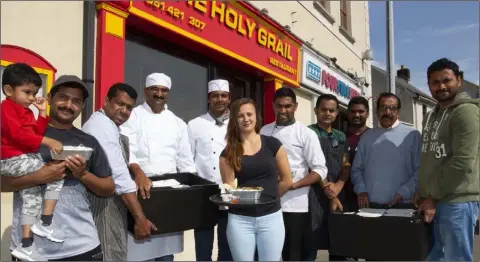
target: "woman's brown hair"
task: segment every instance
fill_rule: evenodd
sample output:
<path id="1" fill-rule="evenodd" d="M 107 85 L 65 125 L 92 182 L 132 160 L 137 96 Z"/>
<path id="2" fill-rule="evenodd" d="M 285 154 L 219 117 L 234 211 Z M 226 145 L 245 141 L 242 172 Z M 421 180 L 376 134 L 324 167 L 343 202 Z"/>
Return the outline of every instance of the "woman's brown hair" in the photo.
<path id="1" fill-rule="evenodd" d="M 234 170 L 238 172 L 241 168 L 241 160 L 244 152 L 240 132 L 237 121 L 237 119 L 241 106 L 248 104 L 253 105 L 255 109 L 256 119 L 255 132 L 258 133 L 260 132 L 261 124 L 261 117 L 257 110 L 255 101 L 250 98 L 242 98 L 233 102 L 231 105 L 228 128 L 227 126 L 226 143 L 225 154 L 227 162 L 231 165 Z"/>

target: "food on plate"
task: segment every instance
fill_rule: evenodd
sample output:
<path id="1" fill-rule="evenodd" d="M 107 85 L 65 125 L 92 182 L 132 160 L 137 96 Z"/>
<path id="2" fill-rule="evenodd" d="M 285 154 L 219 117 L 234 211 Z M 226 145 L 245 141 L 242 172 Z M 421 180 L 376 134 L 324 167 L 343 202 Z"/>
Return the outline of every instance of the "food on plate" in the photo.
<path id="1" fill-rule="evenodd" d="M 232 204 L 238 204 L 240 197 L 238 196 L 232 196 L 231 201 Z"/>
<path id="2" fill-rule="evenodd" d="M 234 190 L 238 191 L 262 191 L 263 189 L 263 187 L 241 187 Z"/>

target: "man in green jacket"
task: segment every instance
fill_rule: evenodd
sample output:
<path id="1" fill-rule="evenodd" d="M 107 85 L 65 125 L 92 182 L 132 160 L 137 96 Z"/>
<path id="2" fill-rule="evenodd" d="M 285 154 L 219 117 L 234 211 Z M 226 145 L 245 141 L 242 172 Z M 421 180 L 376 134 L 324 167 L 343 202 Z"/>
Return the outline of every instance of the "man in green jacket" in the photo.
<path id="1" fill-rule="evenodd" d="M 422 149 L 419 176 L 419 190 L 415 201 L 419 206 L 419 210 L 423 211 L 427 224 L 433 220 L 434 244 L 427 260 L 432 261 L 444 260 L 449 261 L 473 261 L 473 245 L 475 224 L 478 216 L 480 189 L 479 164 L 480 100 L 472 98 L 465 93 L 459 93 L 462 81 L 459 66 L 454 62 L 444 58 L 433 62 L 427 69 L 428 84 L 432 95 L 438 102 L 437 106 L 424 117 L 422 140 Z"/>

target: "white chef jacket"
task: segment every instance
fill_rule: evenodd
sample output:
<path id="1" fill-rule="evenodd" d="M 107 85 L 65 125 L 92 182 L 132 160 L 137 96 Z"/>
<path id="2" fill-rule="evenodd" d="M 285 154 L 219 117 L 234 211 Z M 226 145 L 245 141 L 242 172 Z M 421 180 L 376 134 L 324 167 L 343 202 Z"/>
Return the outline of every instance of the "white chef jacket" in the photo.
<path id="1" fill-rule="evenodd" d="M 192 120 L 188 124 L 188 131 L 191 148 L 196 166 L 198 175 L 208 180 L 221 185 L 223 184 L 219 168 L 219 158 L 226 145 L 226 140 L 225 138 L 227 131 L 228 120 L 226 120 L 222 126 L 215 125 L 215 119 L 208 113 L 207 113 Z"/>
<path id="2" fill-rule="evenodd" d="M 130 153 L 130 163 L 137 163 L 145 173 L 149 177 L 161 175 L 167 173 L 186 172 L 195 173 L 196 170 L 189 142 L 187 128 L 185 122 L 166 109 L 159 114 L 154 113 L 146 102 L 134 108 L 129 119 L 125 124 L 121 126 L 121 133 L 129 137 Z M 128 248 L 127 261 L 140 261 L 147 260 L 167 255 L 181 253 L 183 250 L 183 231 L 174 233 L 152 236 L 151 240 L 147 241 L 135 241 L 130 233 L 128 235 Z"/>
<path id="3" fill-rule="evenodd" d="M 264 126 L 259 133 L 268 136 L 272 136 L 280 140 L 286 151 L 292 174 L 292 179 L 295 183 L 303 178 L 309 173 L 309 169 L 321 176 L 322 180 L 326 178 L 327 174 L 327 170 L 325 158 L 318 138 L 314 131 L 303 124 L 299 122 L 286 126 L 277 126 L 275 122 Z M 308 212 L 308 194 L 310 186 L 288 191 L 281 199 L 282 212 L 287 212 L 304 213 Z"/>

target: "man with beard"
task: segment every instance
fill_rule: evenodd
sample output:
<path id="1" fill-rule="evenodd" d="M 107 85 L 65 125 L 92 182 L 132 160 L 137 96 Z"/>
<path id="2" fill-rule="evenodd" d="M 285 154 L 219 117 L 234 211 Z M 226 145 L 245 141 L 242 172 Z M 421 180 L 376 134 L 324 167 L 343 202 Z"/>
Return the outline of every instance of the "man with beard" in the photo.
<path id="1" fill-rule="evenodd" d="M 50 115 L 49 124 L 44 135 L 59 141 L 65 146 L 85 146 L 93 149 L 89 160 L 77 155 L 67 157 L 63 164 L 68 169 L 66 178 L 55 209 L 52 225 L 63 229 L 67 236 L 66 240 L 62 243 L 46 242 L 40 247 L 41 255 L 49 260 L 80 261 L 102 261 L 103 257 L 97 231 L 89 206 L 89 202 L 86 196 L 88 190 L 101 197 L 110 197 L 114 192 L 115 185 L 111 175 L 112 173 L 106 155 L 97 140 L 92 136 L 81 131 L 73 126 L 73 122 L 81 112 L 88 94 L 85 84 L 76 76 L 65 75 L 59 77 L 52 86 L 47 98 L 50 105 Z M 2 176 L 2 191 L 9 189 L 17 190 L 44 183 L 45 181 L 39 181 L 31 174 L 29 183 L 23 177 L 4 179 Z M 18 193 L 14 193 L 14 208 L 12 226 L 12 249 L 19 245 L 21 226 L 19 222 L 21 204 Z M 48 148 L 42 146 L 39 151 L 45 162 L 50 162 L 52 157 Z"/>
<path id="2" fill-rule="evenodd" d="M 419 193 L 416 198 L 419 205 L 419 210 L 423 211 L 427 223 L 433 222 L 434 245 L 427 259 L 431 261 L 473 261 L 473 250 L 475 223 L 478 217 L 480 188 L 479 181 L 479 141 L 480 125 L 479 112 L 480 100 L 471 98 L 467 93 L 458 93 L 462 83 L 462 79 L 459 66 L 454 62 L 444 58 L 432 63 L 427 70 L 428 85 L 432 95 L 438 102 L 437 106 L 425 116 L 419 174 Z"/>
<path id="3" fill-rule="evenodd" d="M 142 197 L 149 198 L 149 193 L 152 183 L 149 177 L 160 176 L 164 174 L 182 172 L 195 173 L 196 169 L 189 141 L 186 123 L 166 108 L 169 93 L 172 83 L 170 77 L 162 73 L 153 73 L 147 76 L 144 92 L 146 102 L 134 108 L 128 121 L 121 126 L 121 133 L 129 138 L 130 158 L 130 168 L 135 178 Z M 128 261 L 135 260 L 173 261 L 175 254 L 183 251 L 183 232 L 174 232 L 176 233 L 163 234 L 152 236 L 150 241 L 135 241 L 132 236 L 128 233 L 128 252 L 127 257 Z"/>
<path id="4" fill-rule="evenodd" d="M 296 95 L 292 89 L 287 87 L 282 87 L 275 92 L 273 105 L 276 116 L 276 122 L 265 125 L 260 132 L 262 135 L 275 137 L 281 141 L 286 150 L 291 170 L 293 183 L 289 190 L 281 198 L 281 203 L 283 214 L 285 229 L 285 240 L 282 255 L 283 261 L 298 261 L 315 260 L 316 256 L 316 249 L 312 247 L 313 239 L 311 223 L 311 217 L 309 211 L 309 191 L 312 184 L 320 183 L 324 187 L 325 180 L 327 173 L 327 169 L 325 165 L 325 159 L 318 140 L 314 132 L 301 123 L 295 120 L 295 114 L 298 104 L 296 100 Z M 310 254 L 315 250 L 314 255 Z"/>
<path id="5" fill-rule="evenodd" d="M 90 194 L 91 206 L 92 211 L 99 235 L 105 261 L 127 261 L 127 208 L 135 219 L 135 238 L 139 240 L 148 238 L 155 227 L 145 216 L 137 198 L 137 191 L 135 182 L 132 179 L 128 167 L 128 138 L 120 134 L 119 126 L 127 121 L 136 102 L 137 94 L 133 87 L 122 83 L 118 83 L 111 86 L 105 98 L 103 108 L 92 114 L 88 121 L 83 125 L 82 130 L 96 138 L 106 153 L 108 160 L 112 169 L 112 176 L 115 183 L 115 196 L 108 198 L 103 198 Z"/>
<path id="6" fill-rule="evenodd" d="M 378 97 L 377 104 L 377 112 L 379 120 L 379 127 L 374 128 L 363 134 L 358 145 L 351 172 L 351 180 L 354 186 L 354 190 L 358 197 L 358 204 L 360 208 L 368 208 L 371 203 L 391 206 L 403 203 L 411 203 L 412 199 L 417 187 L 420 147 L 420 132 L 412 127 L 400 123 L 398 119 L 401 108 L 401 101 L 395 94 L 389 93 L 383 93 Z"/>
<path id="7" fill-rule="evenodd" d="M 346 138 L 344 133 L 336 129 L 331 128 L 339 112 L 339 103 L 336 97 L 330 94 L 324 94 L 318 98 L 314 109 L 317 119 L 317 123 L 309 126 L 317 135 L 326 159 L 326 165 L 328 169 L 328 173 L 327 177 L 329 184 L 328 188 L 323 192 L 317 192 L 320 204 L 323 210 L 322 227 L 315 233 L 318 240 L 318 249 L 329 249 L 329 240 L 328 217 L 331 211 L 348 211 L 349 209 L 347 205 L 344 187 L 349 179 L 350 171 L 350 163 L 348 158 Z M 329 261 L 343 261 L 349 259 L 345 257 L 329 254 Z"/>
<path id="8" fill-rule="evenodd" d="M 222 180 L 219 168 L 219 155 L 226 145 L 225 137 L 229 120 L 229 111 L 228 107 L 230 102 L 229 85 L 228 81 L 220 79 L 213 80 L 208 83 L 208 101 L 209 107 L 208 112 L 192 120 L 188 124 L 188 128 L 190 143 L 197 170 L 199 176 L 218 184 L 223 188 Z M 195 244 L 196 261 L 212 261 L 212 253 L 214 238 L 214 228 L 194 230 Z M 226 229 L 228 217 L 228 213 L 224 207 L 220 207 L 220 211 L 218 215 L 217 240 L 218 244 L 218 261 L 232 261 L 230 250 L 226 236 Z"/>
<path id="9" fill-rule="evenodd" d="M 349 101 L 347 113 L 348 125 L 347 141 L 348 147 L 349 159 L 350 163 L 353 163 L 358 144 L 362 135 L 370 128 L 366 126 L 366 121 L 369 115 L 369 105 L 368 100 L 363 97 L 359 96 L 353 98 Z M 358 203 L 356 194 L 354 193 L 353 186 L 349 178 L 345 186 L 345 192 L 349 209 L 353 211 L 358 210 Z"/>

